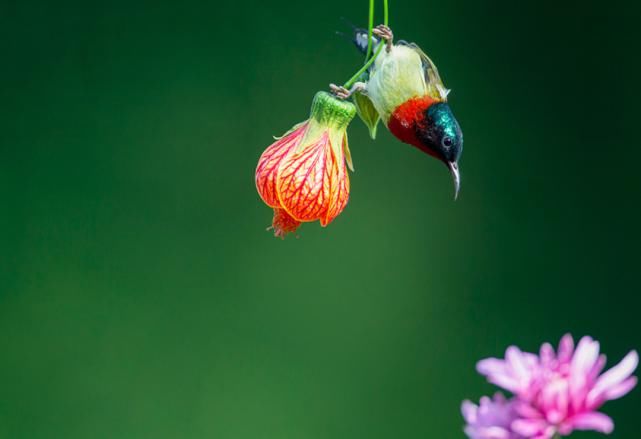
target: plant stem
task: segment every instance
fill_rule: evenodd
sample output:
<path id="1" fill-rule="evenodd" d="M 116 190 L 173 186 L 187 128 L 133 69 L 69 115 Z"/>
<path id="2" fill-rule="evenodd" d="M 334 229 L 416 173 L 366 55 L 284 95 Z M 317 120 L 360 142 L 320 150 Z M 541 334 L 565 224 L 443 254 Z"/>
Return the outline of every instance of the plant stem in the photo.
<path id="1" fill-rule="evenodd" d="M 369 9 L 368 32 L 368 44 L 365 60 L 366 62 L 372 53 L 372 34 L 374 19 L 374 0 L 370 0 L 369 5 Z"/>
<path id="2" fill-rule="evenodd" d="M 347 81 L 343 86 L 348 90 L 358 79 L 373 63 L 382 50 L 385 44 L 380 44 L 373 56 L 369 60 L 366 64 Z"/>
<path id="3" fill-rule="evenodd" d="M 389 16 L 388 0 L 384 0 L 384 22 L 385 26 L 388 26 Z"/>
<path id="4" fill-rule="evenodd" d="M 348 89 L 357 81 L 361 74 L 365 72 L 373 63 L 381 52 L 385 44 L 381 41 L 375 53 L 374 54 L 359 71 L 354 74 L 343 86 Z M 389 15 L 388 0 L 384 0 L 384 23 L 387 27 L 389 19 Z M 373 6 L 370 9 L 370 17 L 373 13 Z M 368 50 L 371 43 L 371 36 L 368 42 Z M 370 24 L 370 29 L 369 34 L 371 34 L 372 27 Z M 373 23 L 373 19 L 372 19 L 370 23 Z M 369 5 L 372 5 L 371 1 Z"/>

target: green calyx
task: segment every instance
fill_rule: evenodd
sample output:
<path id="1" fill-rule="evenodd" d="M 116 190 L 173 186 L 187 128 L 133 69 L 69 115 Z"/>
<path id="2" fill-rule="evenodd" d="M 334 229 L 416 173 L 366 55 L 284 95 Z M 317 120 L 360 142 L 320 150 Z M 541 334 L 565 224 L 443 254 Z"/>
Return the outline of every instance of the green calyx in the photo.
<path id="1" fill-rule="evenodd" d="M 327 125 L 331 125 L 337 128 L 346 128 L 356 114 L 356 108 L 352 103 L 339 99 L 327 92 L 318 91 L 313 100 L 309 117 L 321 124 Z"/>
<path id="2" fill-rule="evenodd" d="M 352 98 L 356 107 L 357 113 L 361 119 L 369 129 L 369 134 L 372 139 L 376 138 L 377 127 L 380 120 L 380 117 L 371 100 L 365 95 L 357 92 L 352 95 Z"/>

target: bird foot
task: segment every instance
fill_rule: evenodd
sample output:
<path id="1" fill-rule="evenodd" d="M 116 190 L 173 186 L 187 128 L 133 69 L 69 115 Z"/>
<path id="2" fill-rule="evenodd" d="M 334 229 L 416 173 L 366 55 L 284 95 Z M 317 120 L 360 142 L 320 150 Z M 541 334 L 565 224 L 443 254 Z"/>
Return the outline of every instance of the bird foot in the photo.
<path id="1" fill-rule="evenodd" d="M 335 84 L 330 84 L 329 87 L 331 92 L 338 98 L 344 100 L 348 99 L 353 94 L 357 92 L 364 92 L 366 89 L 366 84 L 362 82 L 356 82 L 349 90 L 342 86 L 338 86 Z"/>
<path id="2" fill-rule="evenodd" d="M 393 31 L 387 26 L 382 24 L 373 28 L 372 33 L 380 38 L 386 42 L 386 49 L 388 53 L 393 45 Z"/>
<path id="3" fill-rule="evenodd" d="M 333 83 L 329 85 L 330 91 L 338 98 L 344 100 L 348 99 L 351 96 L 352 92 L 344 87 L 342 86 L 337 86 L 337 85 Z"/>

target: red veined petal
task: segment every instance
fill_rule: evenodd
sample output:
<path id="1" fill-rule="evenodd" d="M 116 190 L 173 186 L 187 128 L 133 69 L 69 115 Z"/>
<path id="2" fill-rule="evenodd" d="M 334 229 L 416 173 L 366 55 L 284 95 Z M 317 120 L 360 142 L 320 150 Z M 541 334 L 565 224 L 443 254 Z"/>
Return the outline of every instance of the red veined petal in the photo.
<path id="1" fill-rule="evenodd" d="M 343 154 L 346 140 L 346 135 L 343 136 L 343 145 L 339 148 L 330 148 L 331 154 L 331 171 L 329 172 L 330 178 L 330 197 L 326 215 L 321 220 L 321 225 L 325 226 L 332 222 L 342 211 L 347 204 L 349 197 L 350 184 L 345 162 L 345 158 Z"/>
<path id="2" fill-rule="evenodd" d="M 276 191 L 282 207 L 292 216 L 299 221 L 313 221 L 319 219 L 326 213 L 330 194 L 330 183 L 327 171 L 327 161 L 331 159 L 328 141 L 329 137 L 327 132 L 323 132 L 317 140 L 298 149 L 298 151 L 287 156 L 280 164 L 276 178 Z"/>
<path id="3" fill-rule="evenodd" d="M 255 178 L 257 191 L 265 203 L 269 206 L 275 208 L 281 206 L 276 193 L 276 175 L 280 164 L 287 155 L 294 150 L 302 138 L 308 125 L 308 122 L 304 122 L 279 139 L 267 148 L 260 157 L 256 171 Z"/>

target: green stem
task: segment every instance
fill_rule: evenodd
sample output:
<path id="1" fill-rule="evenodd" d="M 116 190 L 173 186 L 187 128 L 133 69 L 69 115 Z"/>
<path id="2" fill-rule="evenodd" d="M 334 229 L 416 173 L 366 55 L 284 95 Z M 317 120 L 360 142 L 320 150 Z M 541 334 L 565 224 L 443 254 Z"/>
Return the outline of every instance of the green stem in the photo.
<path id="1" fill-rule="evenodd" d="M 374 19 L 374 0 L 370 0 L 369 5 L 369 10 L 368 33 L 368 43 L 366 55 L 365 60 L 367 61 L 370 56 L 372 52 L 372 34 Z"/>
<path id="2" fill-rule="evenodd" d="M 343 86 L 348 90 L 369 67 L 370 67 L 381 52 L 385 44 L 380 44 L 373 56 L 369 60 L 366 64 L 347 81 Z"/>
<path id="3" fill-rule="evenodd" d="M 373 56 L 368 60 L 366 64 L 347 81 L 343 86 L 348 89 L 356 82 L 361 75 L 363 73 L 371 66 L 381 52 L 385 45 L 381 42 Z M 387 27 L 389 19 L 389 15 L 388 0 L 384 0 L 384 23 Z M 371 43 L 371 37 L 368 43 L 368 50 Z M 373 7 L 370 8 L 371 13 L 370 16 L 373 12 Z M 371 34 L 372 25 L 370 25 L 370 32 Z M 373 18 L 371 22 L 373 23 Z"/>
<path id="4" fill-rule="evenodd" d="M 384 22 L 385 26 L 388 26 L 389 18 L 388 0 L 384 0 Z"/>

